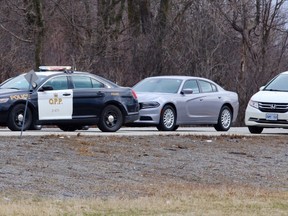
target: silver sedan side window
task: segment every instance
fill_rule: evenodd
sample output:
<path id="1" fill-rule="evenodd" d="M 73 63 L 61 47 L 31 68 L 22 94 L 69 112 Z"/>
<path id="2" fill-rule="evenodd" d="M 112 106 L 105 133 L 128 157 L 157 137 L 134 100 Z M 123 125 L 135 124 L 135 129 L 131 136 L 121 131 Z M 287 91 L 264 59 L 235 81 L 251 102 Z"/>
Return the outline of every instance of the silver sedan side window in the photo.
<path id="1" fill-rule="evenodd" d="M 209 82 L 201 80 L 198 81 L 200 86 L 203 93 L 214 92 L 218 91 L 217 90 L 216 86 Z"/>
<path id="2" fill-rule="evenodd" d="M 193 94 L 198 93 L 199 93 L 199 88 L 196 80 L 187 80 L 184 85 L 183 88 L 184 89 L 191 89 L 193 90 Z"/>

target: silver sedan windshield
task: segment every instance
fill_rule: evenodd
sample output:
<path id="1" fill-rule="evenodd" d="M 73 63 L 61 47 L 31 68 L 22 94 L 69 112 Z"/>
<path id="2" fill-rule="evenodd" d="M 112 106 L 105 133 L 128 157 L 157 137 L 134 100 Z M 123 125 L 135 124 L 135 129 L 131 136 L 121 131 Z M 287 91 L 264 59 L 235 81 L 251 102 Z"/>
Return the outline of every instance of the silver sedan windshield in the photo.
<path id="1" fill-rule="evenodd" d="M 177 93 L 179 89 L 182 82 L 182 80 L 180 79 L 161 78 L 160 78 L 155 78 L 151 79 L 146 79 L 141 82 L 132 88 L 137 92 L 150 92 L 169 93 Z"/>

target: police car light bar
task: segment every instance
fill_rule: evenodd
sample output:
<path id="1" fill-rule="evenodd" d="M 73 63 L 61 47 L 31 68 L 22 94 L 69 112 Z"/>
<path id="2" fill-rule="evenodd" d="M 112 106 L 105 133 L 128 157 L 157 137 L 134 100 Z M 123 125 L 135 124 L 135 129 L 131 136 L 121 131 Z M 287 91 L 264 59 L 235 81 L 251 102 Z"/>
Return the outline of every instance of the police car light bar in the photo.
<path id="1" fill-rule="evenodd" d="M 39 66 L 39 70 L 42 71 L 65 71 L 70 70 L 73 68 L 70 66 Z"/>

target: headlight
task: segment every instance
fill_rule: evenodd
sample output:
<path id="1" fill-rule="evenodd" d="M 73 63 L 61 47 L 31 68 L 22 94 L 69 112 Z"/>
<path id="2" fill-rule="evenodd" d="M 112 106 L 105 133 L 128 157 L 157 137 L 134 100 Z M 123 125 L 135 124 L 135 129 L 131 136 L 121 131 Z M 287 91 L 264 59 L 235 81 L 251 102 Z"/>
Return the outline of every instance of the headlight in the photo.
<path id="1" fill-rule="evenodd" d="M 161 105 L 157 102 L 153 101 L 149 102 L 145 102 L 141 103 L 141 107 L 140 108 L 142 109 L 155 108 L 160 106 Z"/>
<path id="2" fill-rule="evenodd" d="M 257 109 L 259 108 L 258 103 L 258 102 L 250 100 L 249 103 L 249 105 Z"/>
<path id="3" fill-rule="evenodd" d="M 9 99 L 10 98 L 0 98 L 0 103 L 6 103 Z"/>

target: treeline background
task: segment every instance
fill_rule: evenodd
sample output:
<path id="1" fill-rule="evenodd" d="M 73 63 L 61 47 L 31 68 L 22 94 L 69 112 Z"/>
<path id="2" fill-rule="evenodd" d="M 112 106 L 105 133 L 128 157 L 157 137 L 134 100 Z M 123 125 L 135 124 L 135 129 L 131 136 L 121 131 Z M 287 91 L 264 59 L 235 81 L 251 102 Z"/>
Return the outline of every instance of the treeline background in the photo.
<path id="1" fill-rule="evenodd" d="M 186 75 L 206 77 L 218 83 L 228 90 L 235 91 L 239 94 L 240 110 L 237 124 L 242 126 L 245 109 L 250 97 L 254 93 L 272 77 L 288 68 L 288 25 L 287 0 L 113 0 L 0 0 L 0 81 L 32 69 L 37 70 L 39 65 L 70 65 L 79 70 L 88 71 L 102 76 L 124 86 L 132 86 L 144 77 L 159 75 Z"/>

